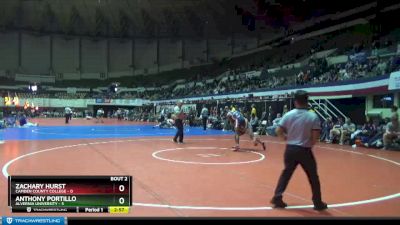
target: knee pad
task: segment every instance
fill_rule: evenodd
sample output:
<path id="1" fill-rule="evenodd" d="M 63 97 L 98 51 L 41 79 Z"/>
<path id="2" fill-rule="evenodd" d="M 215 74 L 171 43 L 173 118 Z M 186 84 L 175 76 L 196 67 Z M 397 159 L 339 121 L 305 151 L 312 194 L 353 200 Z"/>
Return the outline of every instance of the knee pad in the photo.
<path id="1" fill-rule="evenodd" d="M 260 139 L 260 135 L 256 133 L 253 133 L 253 142 L 255 142 Z"/>

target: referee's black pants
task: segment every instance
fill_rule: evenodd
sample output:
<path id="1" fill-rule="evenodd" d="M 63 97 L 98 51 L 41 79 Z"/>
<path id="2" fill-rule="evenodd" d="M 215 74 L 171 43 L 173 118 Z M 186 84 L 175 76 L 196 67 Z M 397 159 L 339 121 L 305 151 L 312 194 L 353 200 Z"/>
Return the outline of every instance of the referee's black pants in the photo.
<path id="1" fill-rule="evenodd" d="M 312 191 L 312 199 L 315 205 L 316 204 L 321 202 L 321 194 L 319 177 L 317 171 L 317 166 L 316 161 L 311 148 L 307 148 L 299 146 L 291 145 L 287 145 L 284 155 L 284 165 L 285 167 L 279 179 L 274 195 L 274 199 L 282 199 L 282 196 L 298 164 L 300 164 L 305 172 L 308 178 Z"/>
<path id="2" fill-rule="evenodd" d="M 206 130 L 207 128 L 207 123 L 208 117 L 202 117 L 203 130 Z"/>
<path id="3" fill-rule="evenodd" d="M 179 142 L 183 142 L 183 135 L 184 137 L 183 130 L 183 121 L 180 119 L 176 119 L 175 121 L 175 125 L 177 129 L 177 131 L 175 136 L 173 140 L 176 142 L 179 137 Z"/>
<path id="4" fill-rule="evenodd" d="M 65 115 L 65 123 L 68 124 L 71 119 L 72 115 L 73 114 L 68 113 L 66 114 Z"/>

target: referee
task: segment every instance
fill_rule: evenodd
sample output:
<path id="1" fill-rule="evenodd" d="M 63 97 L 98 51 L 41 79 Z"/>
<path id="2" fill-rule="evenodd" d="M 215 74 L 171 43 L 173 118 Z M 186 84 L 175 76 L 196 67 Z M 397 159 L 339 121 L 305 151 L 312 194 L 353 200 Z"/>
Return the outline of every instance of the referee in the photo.
<path id="1" fill-rule="evenodd" d="M 68 124 L 72 117 L 72 109 L 69 107 L 65 107 L 65 123 Z"/>
<path id="2" fill-rule="evenodd" d="M 320 183 L 317 171 L 317 165 L 312 150 L 313 145 L 316 143 L 320 136 L 320 122 L 318 117 L 314 112 L 309 112 L 307 108 L 308 104 L 308 93 L 299 89 L 294 95 L 294 102 L 296 108 L 285 114 L 279 123 L 276 132 L 278 136 L 284 139 L 287 143 L 284 155 L 284 169 L 280 177 L 273 197 L 271 201 L 275 208 L 284 208 L 288 205 L 282 200 L 282 196 L 298 164 L 300 164 L 307 176 L 312 190 L 312 199 L 315 210 L 323 210 L 327 209 L 327 204 L 322 201 L 321 196 Z"/>
<path id="3" fill-rule="evenodd" d="M 176 143 L 183 144 L 183 139 L 184 135 L 183 130 L 183 122 L 185 115 L 182 108 L 182 101 L 178 101 L 176 106 L 174 108 L 174 113 L 175 125 L 177 129 L 177 131 L 175 136 L 172 140 Z M 178 139 L 179 137 L 179 141 Z"/>
<path id="4" fill-rule="evenodd" d="M 206 131 L 207 127 L 207 122 L 209 114 L 209 112 L 206 106 L 207 105 L 203 105 L 203 107 L 201 111 L 201 115 L 203 127 L 203 130 Z"/>

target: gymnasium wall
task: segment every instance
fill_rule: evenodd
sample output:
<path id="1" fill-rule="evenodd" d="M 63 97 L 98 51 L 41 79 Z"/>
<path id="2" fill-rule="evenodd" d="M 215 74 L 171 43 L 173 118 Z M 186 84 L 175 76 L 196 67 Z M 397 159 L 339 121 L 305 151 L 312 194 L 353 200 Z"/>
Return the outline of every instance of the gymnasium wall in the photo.
<path id="1" fill-rule="evenodd" d="M 206 62 L 206 50 L 207 46 L 206 45 L 206 41 L 204 40 L 198 39 L 200 40 L 185 40 L 184 48 L 185 53 L 185 65 L 198 65 Z"/>
<path id="2" fill-rule="evenodd" d="M 75 73 L 79 67 L 79 39 L 67 39 L 60 37 L 54 37 L 53 40 L 53 56 L 52 54 L 53 60 L 53 69 L 59 73 Z"/>
<path id="3" fill-rule="evenodd" d="M 127 73 L 131 70 L 132 60 L 132 43 L 130 40 L 112 39 L 111 39 L 109 43 L 109 71 L 116 72 L 123 72 Z"/>
<path id="4" fill-rule="evenodd" d="M 50 35 L 37 34 L 26 32 L 1 32 L 0 37 L 0 75 L 4 76 L 5 72 L 24 74 L 44 75 L 55 76 L 57 80 L 96 79 L 104 79 L 135 75 L 151 74 L 213 63 L 236 54 L 256 49 L 258 43 L 257 38 L 238 35 L 226 38 L 211 38 L 207 40 L 199 38 L 182 39 L 158 38 L 151 38 L 120 39 L 114 38 L 107 39 L 67 36 L 54 34 Z"/>
<path id="5" fill-rule="evenodd" d="M 159 51 L 160 59 L 159 57 L 160 68 L 160 72 L 165 71 L 173 70 L 175 68 L 182 68 L 182 40 L 162 39 L 160 41 Z"/>
<path id="6" fill-rule="evenodd" d="M 234 54 L 237 54 L 243 52 L 247 50 L 253 49 L 257 47 L 257 38 L 252 37 L 254 38 L 249 37 L 241 36 L 236 35 L 234 41 Z"/>
<path id="7" fill-rule="evenodd" d="M 16 71 L 18 67 L 18 38 L 18 34 L 16 33 L 0 33 L 0 70 L 5 70 Z"/>
<path id="8" fill-rule="evenodd" d="M 107 47 L 106 40 L 98 40 L 94 41 L 89 39 L 82 39 L 81 52 L 81 72 L 89 74 L 96 73 L 105 73 L 107 70 Z M 97 78 L 89 75 L 86 77 L 81 77 L 89 79 Z"/>
<path id="9" fill-rule="evenodd" d="M 220 60 L 224 58 L 224 57 L 228 57 L 232 55 L 231 39 L 217 39 L 213 40 L 209 40 L 209 59 L 213 60 Z"/>
<path id="10" fill-rule="evenodd" d="M 366 106 L 365 101 L 365 97 L 351 97 L 353 98 L 334 99 L 330 99 L 331 103 L 337 107 L 343 114 L 347 116 L 356 124 L 364 124 L 366 119 L 365 114 Z"/>
<path id="11" fill-rule="evenodd" d="M 153 69 L 157 67 L 157 41 L 154 39 L 137 39 L 135 40 L 134 55 L 134 63 L 135 69 L 140 70 L 139 74 L 144 74 L 147 69 L 147 73 L 158 72 Z"/>
<path id="12" fill-rule="evenodd" d="M 50 63 L 50 36 L 41 36 L 25 34 L 22 34 L 21 41 L 21 67 L 22 73 L 40 74 L 48 74 L 51 66 Z"/>
<path id="13" fill-rule="evenodd" d="M 390 118 L 391 114 L 391 109 L 389 108 L 374 108 L 373 105 L 373 99 L 374 95 L 369 95 L 365 98 L 365 102 L 366 108 L 365 114 L 368 114 L 369 112 L 374 113 L 380 113 L 382 116 L 382 118 Z M 399 108 L 400 104 L 400 93 L 398 92 L 394 92 L 394 105 L 398 106 Z M 384 94 L 382 93 L 376 93 L 379 94 Z"/>

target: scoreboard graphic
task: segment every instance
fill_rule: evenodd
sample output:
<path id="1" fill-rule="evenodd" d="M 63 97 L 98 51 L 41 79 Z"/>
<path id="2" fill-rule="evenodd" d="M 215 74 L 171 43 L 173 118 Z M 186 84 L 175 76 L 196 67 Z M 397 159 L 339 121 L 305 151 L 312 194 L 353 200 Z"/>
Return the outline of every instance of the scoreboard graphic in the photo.
<path id="1" fill-rule="evenodd" d="M 8 176 L 8 206 L 11 207 L 12 212 L 29 213 L 128 213 L 132 203 L 132 176 L 36 176 Z"/>

